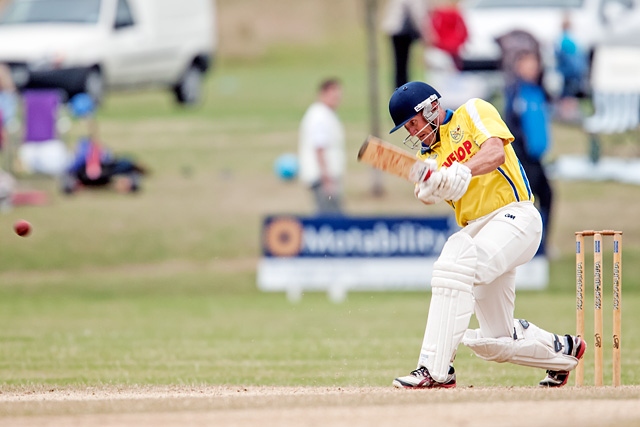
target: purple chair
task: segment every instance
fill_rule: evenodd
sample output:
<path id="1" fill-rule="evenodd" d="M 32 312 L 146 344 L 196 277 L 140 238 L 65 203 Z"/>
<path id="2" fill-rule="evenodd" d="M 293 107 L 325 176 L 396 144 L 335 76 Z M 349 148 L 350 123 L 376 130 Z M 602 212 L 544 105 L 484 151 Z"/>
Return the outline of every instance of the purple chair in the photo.
<path id="1" fill-rule="evenodd" d="M 58 110 L 61 100 L 60 92 L 57 90 L 31 90 L 23 92 L 25 130 L 24 143 L 35 143 L 57 139 L 57 120 Z"/>
<path id="2" fill-rule="evenodd" d="M 56 90 L 30 90 L 23 93 L 24 116 L 23 114 L 24 137 L 21 145 L 18 150 L 18 157 L 26 172 L 57 176 L 63 173 L 68 163 L 68 152 L 64 143 L 59 138 L 57 127 L 58 109 L 62 101 L 61 93 Z"/>

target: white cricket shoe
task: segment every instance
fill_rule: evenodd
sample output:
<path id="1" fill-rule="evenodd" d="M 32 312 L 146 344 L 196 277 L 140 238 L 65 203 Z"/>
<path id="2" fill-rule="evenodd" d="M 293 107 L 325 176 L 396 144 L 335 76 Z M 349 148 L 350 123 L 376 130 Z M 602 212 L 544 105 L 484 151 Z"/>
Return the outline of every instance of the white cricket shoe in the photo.
<path id="1" fill-rule="evenodd" d="M 539 382 L 539 386 L 544 387 L 561 387 L 566 385 L 569 377 L 570 371 L 559 371 L 547 370 L 545 378 Z M 581 337 L 568 335 L 565 335 L 568 345 L 564 353 L 573 356 L 579 360 L 583 357 L 587 346 L 585 341 Z"/>
<path id="2" fill-rule="evenodd" d="M 420 367 L 409 374 L 409 375 L 397 378 L 391 383 L 398 388 L 411 388 L 415 389 L 424 388 L 456 388 L 456 377 L 454 368 L 451 365 L 445 382 L 436 382 L 431 376 L 426 367 Z"/>

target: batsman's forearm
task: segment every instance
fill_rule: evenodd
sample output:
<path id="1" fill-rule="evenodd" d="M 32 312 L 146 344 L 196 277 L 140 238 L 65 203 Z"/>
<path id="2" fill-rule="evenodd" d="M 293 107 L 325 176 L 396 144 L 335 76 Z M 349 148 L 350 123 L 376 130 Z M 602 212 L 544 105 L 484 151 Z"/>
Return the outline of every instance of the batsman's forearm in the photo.
<path id="1" fill-rule="evenodd" d="M 470 159 L 463 164 L 471 170 L 472 176 L 476 176 L 486 174 L 496 169 L 505 162 L 506 157 L 504 149 L 504 144 L 501 138 L 493 137 L 482 143 L 479 151 Z"/>

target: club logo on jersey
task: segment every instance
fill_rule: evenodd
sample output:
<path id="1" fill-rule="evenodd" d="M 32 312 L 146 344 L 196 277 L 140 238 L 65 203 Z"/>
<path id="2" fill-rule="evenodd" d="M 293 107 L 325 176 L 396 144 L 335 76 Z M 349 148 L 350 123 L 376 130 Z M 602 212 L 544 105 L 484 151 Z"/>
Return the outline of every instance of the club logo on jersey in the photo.
<path id="1" fill-rule="evenodd" d="M 464 131 L 461 130 L 460 125 L 458 125 L 454 130 L 450 131 L 450 135 L 452 139 L 455 143 L 458 143 L 463 139 L 464 135 Z"/>

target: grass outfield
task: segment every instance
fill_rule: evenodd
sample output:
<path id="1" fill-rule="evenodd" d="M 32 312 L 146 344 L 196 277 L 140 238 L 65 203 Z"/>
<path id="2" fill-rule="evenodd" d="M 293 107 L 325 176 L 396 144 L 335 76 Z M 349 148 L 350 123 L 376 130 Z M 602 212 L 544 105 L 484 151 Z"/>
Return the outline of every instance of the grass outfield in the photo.
<path id="1" fill-rule="evenodd" d="M 351 214 L 417 214 L 449 212 L 443 206 L 428 210 L 414 200 L 411 188 L 395 178 L 385 178 L 385 197 L 370 197 L 371 172 L 355 162 L 357 150 L 368 131 L 364 41 L 358 33 L 304 48 L 280 48 L 261 60 L 221 62 L 208 79 L 205 105 L 193 110 L 176 109 L 167 93 L 153 90 L 109 96 L 98 116 L 103 141 L 118 152 L 131 153 L 153 170 L 139 197 L 105 191 L 85 192 L 68 198 L 59 194 L 54 180 L 22 176 L 21 186 L 49 191 L 51 202 L 47 207 L 21 207 L 0 217 L 0 382 L 3 391 L 114 385 L 388 386 L 393 377 L 408 372 L 415 364 L 426 318 L 428 293 L 380 293 L 350 294 L 347 302 L 335 306 L 322 294 L 305 295 L 300 305 L 289 305 L 283 295 L 260 294 L 255 287 L 255 268 L 259 255 L 259 230 L 263 215 L 282 212 L 306 214 L 312 210 L 308 193 L 296 183 L 280 183 L 272 172 L 273 162 L 280 153 L 296 150 L 297 125 L 322 76 L 337 75 L 345 81 L 345 100 L 340 112 L 346 125 L 350 158 L 346 207 Z M 556 219 L 550 237 L 560 256 L 552 262 L 550 289 L 542 293 L 519 293 L 516 315 L 563 334 L 574 330 L 574 279 L 573 230 L 617 227 L 624 230 L 623 384 L 639 384 L 640 340 L 634 328 L 640 321 L 639 247 L 640 227 L 629 204 L 640 196 L 640 188 L 611 183 L 557 183 Z M 541 371 L 480 361 L 461 346 L 457 364 L 461 386 L 531 386 L 541 378 Z M 553 155 L 586 150 L 586 138 L 575 129 L 557 126 Z M 18 218 L 28 219 L 34 226 L 33 235 L 23 239 L 13 235 L 10 225 Z M 388 92 L 388 64 L 384 61 L 381 81 L 383 130 L 391 126 L 384 106 Z M 71 144 L 84 128 L 77 122 L 66 139 Z M 590 364 L 594 354 L 587 352 L 586 361 Z M 390 140 L 398 143 L 403 137 L 394 135 Z"/>
<path id="2" fill-rule="evenodd" d="M 388 386 L 394 377 L 406 373 L 414 367 L 422 338 L 429 297 L 422 293 L 353 293 L 343 304 L 333 304 L 322 294 L 305 295 L 301 303 L 292 305 L 280 294 L 260 295 L 250 292 L 212 292 L 206 281 L 225 280 L 215 275 L 194 275 L 185 270 L 178 275 L 152 279 L 98 276 L 83 273 L 63 285 L 29 286 L 3 291 L 0 303 L 0 323 L 5 325 L 0 336 L 2 343 L 0 371 L 4 392 L 54 387 L 161 385 L 312 386 Z M 456 362 L 459 386 L 532 386 L 543 377 L 543 371 L 482 361 L 461 345 Z M 519 294 L 517 315 L 559 333 L 572 332 L 574 323 L 571 295 L 528 292 Z M 626 295 L 623 328 L 623 384 L 637 384 L 640 338 L 634 329 L 640 309 L 640 297 L 637 293 Z M 605 343 L 605 383 L 611 382 L 611 356 L 607 339 Z M 593 384 L 593 370 L 587 367 L 586 384 Z M 594 352 L 588 351 L 585 364 L 592 366 Z M 176 289 L 173 281 L 189 282 Z M 610 331 L 610 319 L 606 320 L 605 331 Z"/>

